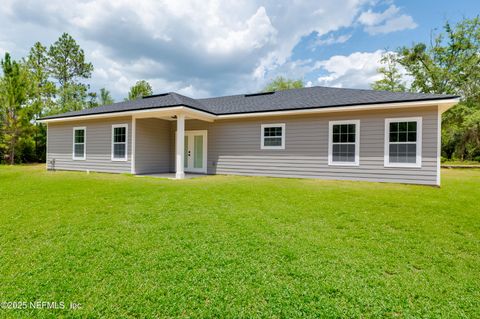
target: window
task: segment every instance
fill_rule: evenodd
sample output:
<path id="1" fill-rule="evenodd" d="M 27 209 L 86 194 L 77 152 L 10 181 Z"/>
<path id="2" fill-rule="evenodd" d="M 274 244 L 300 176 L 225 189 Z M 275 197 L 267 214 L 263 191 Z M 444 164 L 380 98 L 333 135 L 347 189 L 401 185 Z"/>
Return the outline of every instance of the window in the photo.
<path id="1" fill-rule="evenodd" d="M 73 130 L 73 152 L 72 156 L 73 160 L 85 160 L 86 158 L 86 128 L 84 127 L 74 127 Z"/>
<path id="2" fill-rule="evenodd" d="M 265 124 L 261 126 L 261 149 L 285 149 L 285 124 Z"/>
<path id="3" fill-rule="evenodd" d="M 347 121 L 329 121 L 329 144 L 328 165 L 359 165 L 359 138 L 360 120 L 351 120 Z"/>
<path id="4" fill-rule="evenodd" d="M 127 127 L 126 123 L 121 125 L 112 125 L 112 160 L 117 161 L 127 161 Z"/>
<path id="5" fill-rule="evenodd" d="M 388 167 L 421 167 L 421 140 L 422 118 L 401 118 L 397 119 L 385 119 L 385 153 L 384 164 Z"/>

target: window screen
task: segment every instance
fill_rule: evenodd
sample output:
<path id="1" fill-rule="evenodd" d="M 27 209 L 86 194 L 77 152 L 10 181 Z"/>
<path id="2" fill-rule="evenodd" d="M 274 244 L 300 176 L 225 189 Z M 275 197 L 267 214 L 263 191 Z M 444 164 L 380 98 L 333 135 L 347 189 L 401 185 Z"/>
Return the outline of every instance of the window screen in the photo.
<path id="1" fill-rule="evenodd" d="M 74 144 L 73 149 L 74 147 L 74 151 L 73 157 L 76 159 L 84 159 L 85 157 L 85 129 L 81 128 L 83 129 L 74 129 Z"/>
<path id="2" fill-rule="evenodd" d="M 127 151 L 126 152 L 127 131 L 126 126 L 121 126 L 117 127 L 113 127 L 113 158 L 116 159 L 126 159 Z"/>
<path id="3" fill-rule="evenodd" d="M 354 163 L 356 154 L 356 124 L 332 124 L 332 162 L 350 162 Z"/>
<path id="4" fill-rule="evenodd" d="M 262 148 L 278 148 L 280 149 L 284 147 L 284 126 L 282 125 L 273 125 L 269 126 L 265 125 L 266 126 L 262 126 L 263 134 Z"/>
<path id="5" fill-rule="evenodd" d="M 389 122 L 389 163 L 416 163 L 417 151 L 417 121 L 405 121 L 403 122 Z"/>

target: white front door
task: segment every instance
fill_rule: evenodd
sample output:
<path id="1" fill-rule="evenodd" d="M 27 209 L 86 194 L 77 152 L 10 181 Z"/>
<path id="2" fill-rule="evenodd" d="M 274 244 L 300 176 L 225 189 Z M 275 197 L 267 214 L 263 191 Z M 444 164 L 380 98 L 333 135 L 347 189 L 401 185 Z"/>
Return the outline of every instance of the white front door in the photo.
<path id="1" fill-rule="evenodd" d="M 186 172 L 207 173 L 207 130 L 203 131 L 185 131 L 185 135 L 184 148 L 185 152 L 184 161 L 184 168 Z"/>

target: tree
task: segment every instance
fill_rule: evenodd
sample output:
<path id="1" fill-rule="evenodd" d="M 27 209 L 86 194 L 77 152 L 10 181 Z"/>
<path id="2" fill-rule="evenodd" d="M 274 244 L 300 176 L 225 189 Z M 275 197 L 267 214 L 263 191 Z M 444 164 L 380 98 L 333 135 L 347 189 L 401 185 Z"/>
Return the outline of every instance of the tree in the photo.
<path id="1" fill-rule="evenodd" d="M 93 65 L 85 60 L 85 56 L 84 52 L 69 33 L 63 33 L 61 37 L 50 47 L 48 52 L 49 62 L 49 70 L 53 78 L 57 80 L 60 86 L 59 91 L 59 102 L 61 111 L 79 110 L 87 106 L 86 102 L 88 86 L 79 81 L 90 78 L 93 70 Z"/>
<path id="2" fill-rule="evenodd" d="M 426 93 L 449 94 L 461 96 L 461 102 L 444 114 L 442 124 L 442 154 L 448 158 L 456 157 L 462 159 L 480 159 L 480 152 L 478 122 L 480 117 L 480 19 L 478 16 L 472 19 L 465 19 L 453 26 L 447 21 L 442 32 L 432 36 L 431 44 L 427 45 L 423 43 L 417 43 L 409 47 L 403 47 L 397 50 L 397 56 L 395 60 L 405 69 L 407 74 L 412 77 L 411 90 Z"/>
<path id="3" fill-rule="evenodd" d="M 153 93 L 151 85 L 146 81 L 144 80 L 139 80 L 141 81 L 137 81 L 135 85 L 131 87 L 127 98 L 125 99 L 126 101 L 141 98 L 145 96 L 152 95 Z"/>
<path id="4" fill-rule="evenodd" d="M 50 74 L 48 71 L 48 62 L 47 48 L 37 41 L 31 49 L 26 60 L 26 66 L 30 74 L 31 79 L 33 83 L 33 89 L 31 93 L 31 106 L 34 116 L 34 120 L 38 119 L 54 110 L 56 105 L 53 99 L 56 92 L 55 84 L 49 80 Z M 43 161 L 45 158 L 46 152 L 46 128 L 43 124 L 35 122 L 33 129 L 35 152 L 35 161 Z"/>
<path id="5" fill-rule="evenodd" d="M 404 47 L 399 50 L 400 57 L 399 61 L 413 77 L 412 87 L 416 90 L 427 93 L 438 93 L 457 94 L 462 96 L 466 100 L 474 100 L 478 102 L 480 95 L 480 54 L 480 19 L 477 17 L 473 19 L 465 19 L 452 27 L 450 23 L 446 22 L 444 26 L 444 32 L 433 37 L 430 46 L 421 43 L 413 45 L 412 48 Z"/>
<path id="6" fill-rule="evenodd" d="M 55 96 L 56 90 L 55 84 L 50 79 L 50 73 L 48 69 L 49 61 L 46 47 L 39 42 L 36 42 L 27 56 L 26 65 L 31 74 L 34 84 L 34 91 L 32 91 L 35 114 L 37 117 L 41 117 L 45 113 L 49 113 L 54 106 L 55 102 L 52 100 Z"/>
<path id="7" fill-rule="evenodd" d="M 1 62 L 3 74 L 0 84 L 0 104 L 2 108 L 1 116 L 2 124 L 2 144 L 0 147 L 5 150 L 5 159 L 11 164 L 15 164 L 16 151 L 20 142 L 21 144 L 23 136 L 28 136 L 28 129 L 31 127 L 30 120 L 33 114 L 32 109 L 28 107 L 29 93 L 34 89 L 26 67 L 20 63 L 11 59 L 10 55 L 6 53 L 4 58 Z"/>
<path id="8" fill-rule="evenodd" d="M 88 92 L 89 86 L 81 81 L 91 77 L 93 67 L 91 63 L 86 62 L 84 52 L 70 35 L 65 33 L 48 49 L 39 42 L 34 44 L 26 58 L 14 62 L 8 54 L 1 64 L 3 70 L 0 74 L 0 161 L 6 160 L 10 163 L 21 162 L 44 161 L 46 151 L 46 126 L 35 121 L 40 117 L 65 111 L 78 110 L 85 108 L 98 106 L 96 93 Z"/>
<path id="9" fill-rule="evenodd" d="M 97 100 L 97 93 L 95 92 L 89 92 L 87 96 L 88 96 L 87 102 L 86 103 L 86 107 L 89 108 L 93 108 L 99 106 L 99 104 Z"/>
<path id="10" fill-rule="evenodd" d="M 302 80 L 297 80 L 287 79 L 281 76 L 279 76 L 273 80 L 268 84 L 267 84 L 263 90 L 265 92 L 270 92 L 283 90 L 299 88 L 303 88 L 304 84 Z"/>
<path id="11" fill-rule="evenodd" d="M 398 92 L 402 92 L 407 91 L 406 85 L 403 79 L 403 75 L 399 69 L 399 64 L 397 61 L 397 54 L 390 52 L 386 52 L 388 53 L 383 54 L 380 61 L 382 65 L 377 71 L 381 74 L 383 78 L 371 84 L 372 89 L 376 90 Z"/>
<path id="12" fill-rule="evenodd" d="M 58 113 L 81 110 L 89 107 L 89 103 L 88 98 L 89 98 L 88 87 L 81 83 L 70 83 L 59 89 L 59 95 L 57 99 L 58 109 L 53 112 Z"/>
<path id="13" fill-rule="evenodd" d="M 114 102 L 110 92 L 105 88 L 101 88 L 100 91 L 100 99 L 99 104 L 102 105 L 106 105 L 113 104 Z"/>

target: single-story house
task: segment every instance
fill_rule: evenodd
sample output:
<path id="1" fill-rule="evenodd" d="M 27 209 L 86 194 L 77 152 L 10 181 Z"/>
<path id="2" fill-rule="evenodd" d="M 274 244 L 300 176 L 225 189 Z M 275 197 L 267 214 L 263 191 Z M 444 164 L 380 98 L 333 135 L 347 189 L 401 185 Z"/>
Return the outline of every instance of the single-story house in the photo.
<path id="1" fill-rule="evenodd" d="M 441 114 L 459 101 L 458 96 L 321 87 L 310 87 L 283 91 L 194 99 L 174 92 L 149 96 L 139 99 L 45 117 L 39 121 L 47 123 L 47 169 L 70 170 L 142 174 L 174 172 L 177 179 L 185 178 L 185 172 L 209 174 L 222 174 L 355 180 L 440 185 Z"/>

